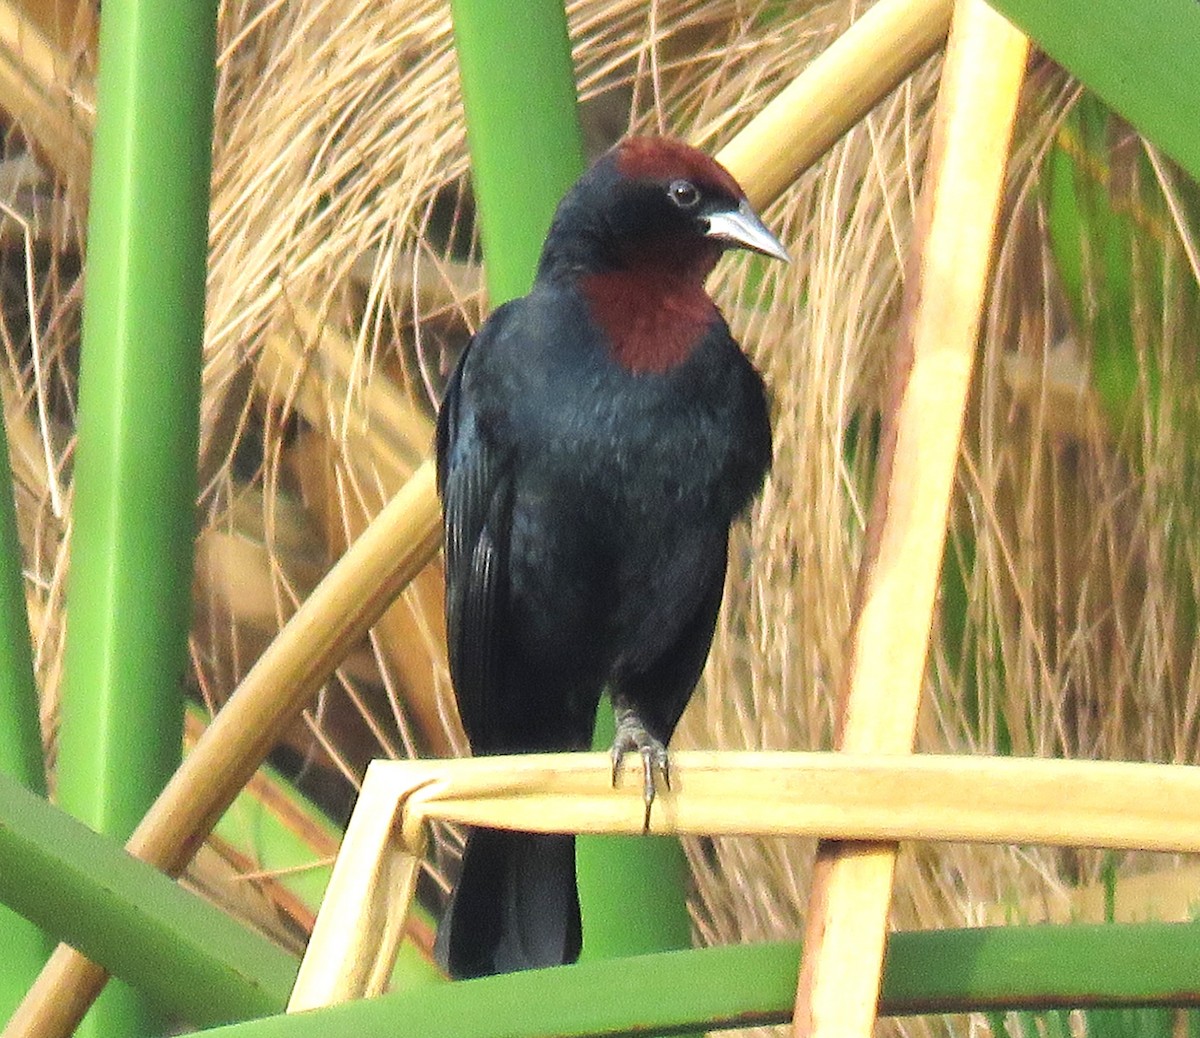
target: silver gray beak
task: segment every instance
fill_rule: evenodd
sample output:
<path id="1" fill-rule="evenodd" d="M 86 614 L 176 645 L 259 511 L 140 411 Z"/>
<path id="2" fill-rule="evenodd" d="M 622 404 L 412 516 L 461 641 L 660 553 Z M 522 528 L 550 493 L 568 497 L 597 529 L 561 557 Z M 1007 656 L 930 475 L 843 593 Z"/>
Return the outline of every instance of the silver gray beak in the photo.
<path id="1" fill-rule="evenodd" d="M 737 210 L 715 212 L 708 215 L 706 235 L 734 246 L 751 250 L 790 263 L 790 257 L 782 244 L 766 227 L 747 201 L 743 198 Z"/>

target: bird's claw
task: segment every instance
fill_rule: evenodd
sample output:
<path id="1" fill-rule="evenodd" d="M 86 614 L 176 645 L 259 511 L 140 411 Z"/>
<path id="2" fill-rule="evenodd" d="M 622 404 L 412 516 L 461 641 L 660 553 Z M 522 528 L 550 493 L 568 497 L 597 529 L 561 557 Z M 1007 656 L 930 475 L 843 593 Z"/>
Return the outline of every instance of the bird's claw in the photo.
<path id="1" fill-rule="evenodd" d="M 642 759 L 644 812 L 643 833 L 649 833 L 651 810 L 656 795 L 655 778 L 656 770 L 661 773 L 665 787 L 671 789 L 668 751 L 662 742 L 646 730 L 643 724 L 629 711 L 619 711 L 617 731 L 611 749 L 612 771 L 612 784 L 616 785 L 625 752 L 637 752 Z"/>

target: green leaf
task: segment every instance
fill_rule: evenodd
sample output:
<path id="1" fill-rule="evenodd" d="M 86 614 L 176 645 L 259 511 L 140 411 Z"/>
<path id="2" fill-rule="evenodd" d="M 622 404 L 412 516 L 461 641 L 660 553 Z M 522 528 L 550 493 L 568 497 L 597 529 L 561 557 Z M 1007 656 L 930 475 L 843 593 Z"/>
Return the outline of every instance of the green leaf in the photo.
<path id="1" fill-rule="evenodd" d="M 148 865 L 127 854 L 117 841 L 97 834 L 7 776 L 0 774 L 0 900 L 57 938 L 67 942 L 149 996 L 157 1005 L 201 1026 L 280 1011 L 287 1001 L 299 961 Z"/>
<path id="2" fill-rule="evenodd" d="M 1195 0 L 1154 0 L 1148 4 L 1119 0 L 988 0 L 989 4 L 1025 31 L 1048 55 L 1072 73 L 1200 180 L 1200 74 L 1200 4 Z"/>

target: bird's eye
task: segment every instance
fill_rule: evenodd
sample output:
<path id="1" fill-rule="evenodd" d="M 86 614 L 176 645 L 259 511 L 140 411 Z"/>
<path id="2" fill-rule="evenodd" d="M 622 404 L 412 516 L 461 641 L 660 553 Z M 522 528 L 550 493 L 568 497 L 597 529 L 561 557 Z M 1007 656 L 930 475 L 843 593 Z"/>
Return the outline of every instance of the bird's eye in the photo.
<path id="1" fill-rule="evenodd" d="M 686 210 L 694 208 L 700 201 L 701 195 L 697 187 L 689 181 L 680 179 L 671 182 L 668 187 L 668 196 L 673 203 L 680 208 Z"/>

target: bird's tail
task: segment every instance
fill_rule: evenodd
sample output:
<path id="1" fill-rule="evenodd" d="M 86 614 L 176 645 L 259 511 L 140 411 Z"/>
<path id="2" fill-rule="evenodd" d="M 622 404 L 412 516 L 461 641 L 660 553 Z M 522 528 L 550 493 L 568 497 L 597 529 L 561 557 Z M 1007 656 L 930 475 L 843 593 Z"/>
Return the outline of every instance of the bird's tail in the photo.
<path id="1" fill-rule="evenodd" d="M 464 853 L 460 878 L 439 928 L 435 948 L 436 957 L 453 978 L 462 979 L 574 962 L 580 953 L 581 923 L 575 876 L 574 837 L 479 828 L 470 833 Z"/>

